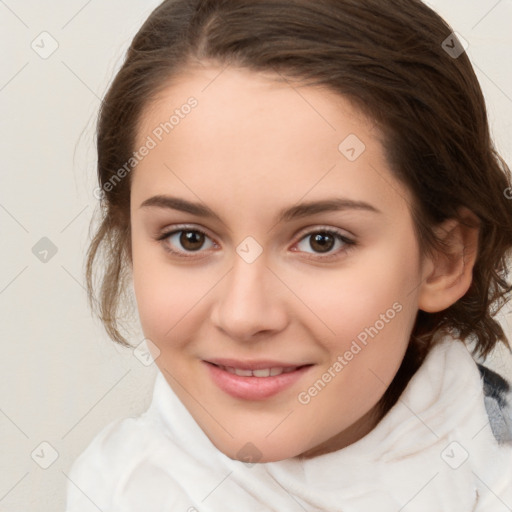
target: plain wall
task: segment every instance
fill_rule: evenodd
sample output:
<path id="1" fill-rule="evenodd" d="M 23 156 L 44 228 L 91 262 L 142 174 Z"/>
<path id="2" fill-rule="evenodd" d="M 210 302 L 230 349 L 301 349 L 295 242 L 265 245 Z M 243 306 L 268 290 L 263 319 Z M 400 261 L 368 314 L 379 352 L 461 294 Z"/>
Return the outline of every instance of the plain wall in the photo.
<path id="1" fill-rule="evenodd" d="M 154 0 L 64 1 L 12 0 L 0 3 L 0 35 L 3 49 L 0 73 L 1 172 L 0 205 L 2 260 L 0 271 L 1 344 L 0 373 L 0 511 L 52 512 L 64 509 L 67 474 L 72 463 L 101 428 L 114 419 L 142 413 L 150 401 L 156 367 L 143 365 L 132 352 L 110 342 L 98 321 L 91 317 L 86 301 L 83 272 L 90 219 L 99 202 L 93 195 L 95 174 L 94 122 L 100 101 L 138 27 L 159 2 Z M 469 43 L 468 50 L 488 102 L 489 115 L 496 145 L 508 162 L 512 164 L 512 1 L 438 0 L 429 2 Z M 503 350 L 493 364 L 511 377 L 512 367 Z M 512 330 L 511 315 L 499 316 L 510 337 Z M 41 467 L 50 462 L 54 449 L 59 456 L 46 470 Z M 141 333 L 131 340 L 132 344 L 142 341 Z M 47 55 L 57 43 L 55 53 Z"/>

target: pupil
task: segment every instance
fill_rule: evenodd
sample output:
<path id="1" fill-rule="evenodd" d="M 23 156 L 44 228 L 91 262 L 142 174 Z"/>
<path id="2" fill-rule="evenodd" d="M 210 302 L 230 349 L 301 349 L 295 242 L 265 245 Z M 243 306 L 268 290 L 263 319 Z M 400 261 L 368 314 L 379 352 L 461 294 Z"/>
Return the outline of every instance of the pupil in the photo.
<path id="1" fill-rule="evenodd" d="M 204 242 L 204 235 L 201 233 L 193 231 L 183 231 L 180 237 L 180 242 L 185 249 L 193 251 L 200 249 Z"/>
<path id="2" fill-rule="evenodd" d="M 327 233 L 320 233 L 313 236 L 310 242 L 311 248 L 320 252 L 327 252 L 332 249 L 334 241 L 333 236 Z"/>

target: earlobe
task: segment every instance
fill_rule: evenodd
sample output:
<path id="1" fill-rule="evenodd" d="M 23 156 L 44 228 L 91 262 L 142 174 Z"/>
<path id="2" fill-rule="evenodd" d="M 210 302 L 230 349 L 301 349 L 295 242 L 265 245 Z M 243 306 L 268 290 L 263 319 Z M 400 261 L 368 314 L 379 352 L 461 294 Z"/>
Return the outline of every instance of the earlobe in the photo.
<path id="1" fill-rule="evenodd" d="M 418 308 L 426 312 L 432 313 L 441 311 L 451 306 L 465 294 L 471 285 L 474 265 L 478 254 L 479 222 L 476 216 L 466 208 L 461 208 L 457 219 L 448 219 L 436 228 L 436 235 L 442 242 L 442 249 L 435 250 L 431 256 L 427 257 L 423 267 L 422 283 L 418 300 Z"/>

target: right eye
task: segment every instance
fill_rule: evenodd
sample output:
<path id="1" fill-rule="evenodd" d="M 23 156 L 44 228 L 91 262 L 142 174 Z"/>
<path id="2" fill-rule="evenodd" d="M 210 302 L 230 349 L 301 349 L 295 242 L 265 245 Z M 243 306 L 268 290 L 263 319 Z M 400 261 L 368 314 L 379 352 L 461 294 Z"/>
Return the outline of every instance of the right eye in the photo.
<path id="1" fill-rule="evenodd" d="M 200 250 L 204 248 L 205 242 L 209 241 L 210 243 L 207 249 L 217 246 L 204 231 L 195 228 L 183 227 L 180 229 L 167 230 L 160 235 L 159 235 L 158 239 L 162 244 L 165 250 L 180 257 L 195 257 L 191 254 L 186 254 L 189 253 L 205 252 Z"/>

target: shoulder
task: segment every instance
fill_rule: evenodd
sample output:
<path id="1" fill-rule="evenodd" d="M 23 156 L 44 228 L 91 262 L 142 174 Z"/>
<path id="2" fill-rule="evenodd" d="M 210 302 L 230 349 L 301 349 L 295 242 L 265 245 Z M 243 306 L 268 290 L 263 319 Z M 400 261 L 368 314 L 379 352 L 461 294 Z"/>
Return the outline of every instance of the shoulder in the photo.
<path id="1" fill-rule="evenodd" d="M 76 459 L 72 465 L 68 476 L 67 493 L 67 505 L 66 512 L 84 512 L 90 510 L 110 510 L 111 501 L 116 489 L 123 476 L 137 458 L 137 454 L 142 452 L 153 437 L 150 433 L 151 428 L 147 426 L 141 418 L 130 418 L 117 419 L 108 424 L 100 430 L 85 449 Z"/>
<path id="2" fill-rule="evenodd" d="M 512 384 L 503 377 L 494 371 L 481 364 L 477 364 L 483 382 L 484 400 L 486 409 L 493 434 L 499 443 L 512 443 Z"/>

